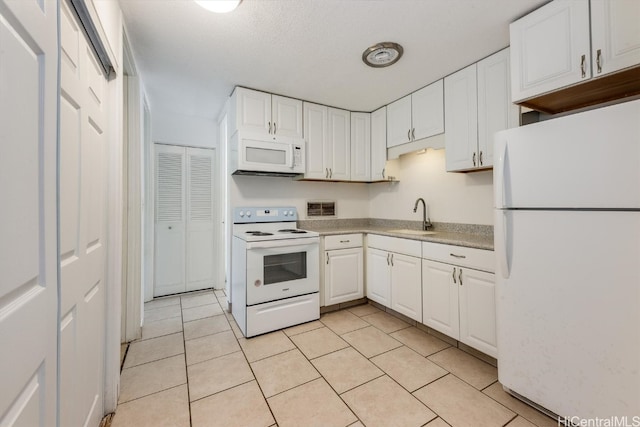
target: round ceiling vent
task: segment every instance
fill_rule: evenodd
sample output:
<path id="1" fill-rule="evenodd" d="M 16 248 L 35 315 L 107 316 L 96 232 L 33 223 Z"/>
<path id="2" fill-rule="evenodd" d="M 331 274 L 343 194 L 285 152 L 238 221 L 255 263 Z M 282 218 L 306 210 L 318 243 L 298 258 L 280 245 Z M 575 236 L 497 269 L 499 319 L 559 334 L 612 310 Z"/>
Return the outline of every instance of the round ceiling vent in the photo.
<path id="1" fill-rule="evenodd" d="M 382 42 L 368 48 L 362 53 L 362 60 L 369 66 L 377 68 L 390 66 L 398 61 L 403 54 L 403 49 L 401 45 L 391 42 Z"/>

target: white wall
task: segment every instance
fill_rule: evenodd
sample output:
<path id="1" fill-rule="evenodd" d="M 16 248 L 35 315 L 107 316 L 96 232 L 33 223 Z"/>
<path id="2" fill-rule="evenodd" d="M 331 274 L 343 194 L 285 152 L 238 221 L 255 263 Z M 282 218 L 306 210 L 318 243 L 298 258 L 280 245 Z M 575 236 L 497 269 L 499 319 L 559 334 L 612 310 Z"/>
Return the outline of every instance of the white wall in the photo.
<path id="1" fill-rule="evenodd" d="M 209 148 L 213 148 L 217 146 L 218 132 L 218 126 L 215 119 L 202 117 L 184 115 L 164 109 L 160 106 L 155 105 L 151 105 L 152 121 L 152 138 L 154 142 L 176 145 L 183 145 L 195 147 Z"/>
<path id="2" fill-rule="evenodd" d="M 365 218 L 369 216 L 369 195 L 368 184 L 354 183 L 334 183 L 295 181 L 290 178 L 242 176 L 231 176 L 230 181 L 230 201 L 231 207 L 248 206 L 296 206 L 301 220 L 306 218 L 306 201 L 311 200 L 331 200 L 336 201 L 337 218 Z"/>
<path id="3" fill-rule="evenodd" d="M 416 198 L 423 197 L 429 206 L 429 216 L 433 222 L 442 222 L 493 225 L 493 179 L 491 170 L 471 173 L 447 173 L 445 167 L 445 150 L 430 150 L 425 153 L 403 155 L 398 159 L 387 162 L 387 174 L 396 177 L 401 182 L 393 184 L 380 183 L 369 185 L 369 214 L 373 218 L 412 220 L 422 220 L 420 207 L 417 213 L 413 213 L 413 208 Z"/>

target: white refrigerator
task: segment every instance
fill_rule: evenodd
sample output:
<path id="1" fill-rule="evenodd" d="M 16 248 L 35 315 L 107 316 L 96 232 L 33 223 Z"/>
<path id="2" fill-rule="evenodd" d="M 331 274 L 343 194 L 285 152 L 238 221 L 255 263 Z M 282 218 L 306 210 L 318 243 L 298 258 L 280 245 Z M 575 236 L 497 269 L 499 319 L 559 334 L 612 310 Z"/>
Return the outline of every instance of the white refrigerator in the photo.
<path id="1" fill-rule="evenodd" d="M 494 174 L 497 323 L 499 380 L 510 393 L 574 422 L 597 418 L 626 417 L 629 424 L 640 415 L 640 101 L 632 101 L 496 133 Z"/>

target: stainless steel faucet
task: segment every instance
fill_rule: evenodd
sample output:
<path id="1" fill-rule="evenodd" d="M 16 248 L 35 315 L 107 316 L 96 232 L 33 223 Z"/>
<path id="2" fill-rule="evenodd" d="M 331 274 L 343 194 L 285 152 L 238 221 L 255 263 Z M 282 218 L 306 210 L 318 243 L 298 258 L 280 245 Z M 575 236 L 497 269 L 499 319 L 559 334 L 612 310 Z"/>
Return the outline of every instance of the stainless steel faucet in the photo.
<path id="1" fill-rule="evenodd" d="M 423 208 L 423 230 L 425 231 L 432 227 L 432 224 L 429 218 L 427 218 L 426 213 L 427 210 L 426 203 L 423 198 L 418 198 L 415 203 L 413 210 L 414 213 L 417 212 L 419 202 L 422 202 Z"/>

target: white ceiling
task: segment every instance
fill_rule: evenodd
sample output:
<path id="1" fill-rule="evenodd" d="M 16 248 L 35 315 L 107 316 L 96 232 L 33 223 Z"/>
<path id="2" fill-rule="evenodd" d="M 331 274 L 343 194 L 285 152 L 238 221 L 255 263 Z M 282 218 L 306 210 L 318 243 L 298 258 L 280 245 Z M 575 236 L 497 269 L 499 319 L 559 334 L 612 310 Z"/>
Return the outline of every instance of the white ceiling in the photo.
<path id="1" fill-rule="evenodd" d="M 508 23 L 544 4 L 549 0 L 244 0 L 234 12 L 222 15 L 208 12 L 190 0 L 120 0 L 139 72 L 142 76 L 151 107 L 181 114 L 216 118 L 235 84 L 356 111 L 371 111 L 509 45 Z M 387 68 L 376 69 L 365 66 L 360 57 L 365 48 L 382 41 L 398 41 L 404 48 L 404 55 L 397 64 Z"/>

